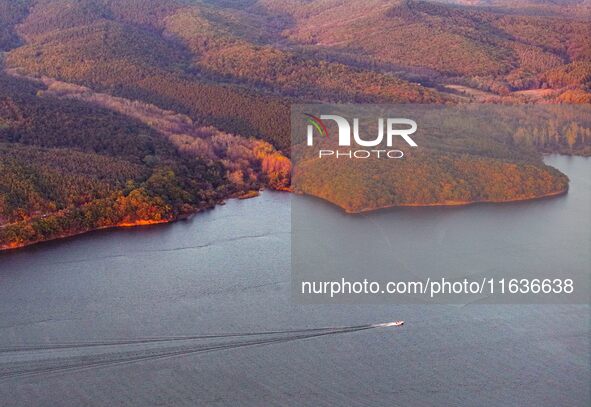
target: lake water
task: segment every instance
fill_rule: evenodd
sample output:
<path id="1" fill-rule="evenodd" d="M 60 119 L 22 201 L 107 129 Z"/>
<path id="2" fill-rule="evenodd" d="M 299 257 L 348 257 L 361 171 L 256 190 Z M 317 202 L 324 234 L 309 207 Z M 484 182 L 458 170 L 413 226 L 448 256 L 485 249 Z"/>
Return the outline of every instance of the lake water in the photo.
<path id="1" fill-rule="evenodd" d="M 295 198 L 292 203 L 292 253 L 293 289 L 300 301 L 313 303 L 342 302 L 443 303 L 447 304 L 486 303 L 580 303 L 589 304 L 591 256 L 591 159 L 553 156 L 547 158 L 548 163 L 560 168 L 572 178 L 568 196 L 533 201 L 505 203 L 501 205 L 479 204 L 462 207 L 394 208 L 351 216 L 322 201 L 309 198 Z M 449 281 L 496 281 L 494 295 L 490 295 L 488 282 L 482 294 L 440 294 L 431 299 L 428 295 L 396 295 L 376 293 L 363 294 L 355 293 L 340 294 L 331 299 L 329 294 L 301 295 L 302 282 L 378 281 L 383 289 L 387 282 L 441 281 L 444 276 Z M 557 278 L 573 280 L 573 293 L 514 295 L 500 294 L 499 280 L 524 279 L 553 280 Z"/>
<path id="2" fill-rule="evenodd" d="M 590 406 L 590 310 L 588 305 L 296 305 L 290 299 L 290 199 L 306 200 L 311 209 L 341 217 L 341 211 L 316 200 L 268 191 L 257 199 L 234 201 L 186 221 L 146 228 L 102 231 L 0 255 L 0 406 L 194 406 L 198 405 L 409 406 L 475 405 L 494 406 Z M 563 243 L 554 257 L 573 255 L 568 267 L 589 264 L 590 159 L 552 156 L 546 160 L 570 176 L 572 188 L 567 196 L 536 202 L 446 209 L 427 208 L 413 211 L 404 233 L 419 238 L 428 224 L 435 236 L 451 223 L 473 230 L 470 241 L 497 242 L 497 246 L 483 248 L 480 256 L 474 243 L 466 251 L 472 260 L 480 258 L 490 264 L 492 251 L 504 248 L 506 230 L 501 225 L 516 224 L 514 231 L 529 230 L 537 236 L 544 233 Z M 404 318 L 405 327 L 314 331 L 318 328 L 360 326 Z M 509 256 L 496 257 L 497 266 L 513 267 L 524 259 L 514 252 Z M 373 214 L 384 222 L 405 212 L 392 211 Z M 417 265 L 429 264 L 429 252 L 423 252 Z M 449 261 L 437 256 L 430 263 Z M 460 252 L 448 258 L 455 263 Z M 230 337 L 227 333 L 249 334 Z"/>

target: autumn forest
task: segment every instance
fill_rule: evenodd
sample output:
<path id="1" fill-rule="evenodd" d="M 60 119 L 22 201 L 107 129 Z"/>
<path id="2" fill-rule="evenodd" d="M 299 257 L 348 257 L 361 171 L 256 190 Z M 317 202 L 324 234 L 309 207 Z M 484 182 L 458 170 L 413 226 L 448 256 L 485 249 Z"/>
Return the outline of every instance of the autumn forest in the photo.
<path id="1" fill-rule="evenodd" d="M 296 173 L 299 191 L 326 198 L 352 212 L 381 206 L 512 200 L 562 193 L 568 189 L 567 177 L 542 163 L 543 152 L 591 156 L 591 121 L 583 120 L 591 104 L 591 9 L 582 2 L 568 0 L 560 7 L 549 1 L 488 1 L 337 0 L 0 0 L 0 249 L 12 248 L 101 228 L 170 222 L 213 207 L 228 198 L 254 196 L 260 189 L 292 190 L 290 105 L 301 103 L 357 103 L 463 105 L 467 104 L 573 106 L 576 116 L 541 117 L 500 135 L 474 125 L 468 134 L 434 134 L 427 149 L 392 172 L 380 167 L 367 168 L 382 194 L 370 198 L 353 184 L 346 195 L 334 183 L 348 183 L 335 165 L 310 159 Z"/>

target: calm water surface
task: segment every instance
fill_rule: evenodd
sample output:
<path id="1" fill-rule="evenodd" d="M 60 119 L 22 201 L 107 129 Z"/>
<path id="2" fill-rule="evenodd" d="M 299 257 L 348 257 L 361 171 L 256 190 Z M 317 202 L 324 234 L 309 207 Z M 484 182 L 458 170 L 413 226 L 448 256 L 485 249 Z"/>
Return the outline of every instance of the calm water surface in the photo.
<path id="1" fill-rule="evenodd" d="M 235 201 L 187 221 L 155 227 L 98 232 L 0 255 L 0 406 L 96 406 L 297 405 L 412 406 L 473 405 L 492 406 L 590 406 L 589 305 L 405 305 L 294 305 L 290 300 L 290 195 L 267 192 L 255 200 Z M 412 221 L 403 221 L 398 211 L 375 214 L 386 223 L 388 218 L 398 219 L 398 228 L 411 240 L 421 241 L 427 225 L 435 236 L 449 234 L 451 224 L 471 233 L 471 239 L 498 242 L 494 250 L 504 249 L 509 226 L 519 240 L 527 230 L 539 237 L 545 235 L 563 243 L 556 251 L 556 268 L 571 253 L 570 266 L 589 265 L 590 159 L 551 156 L 546 160 L 571 178 L 571 192 L 565 197 L 516 205 L 487 205 L 443 211 L 431 208 L 412 212 Z M 241 346 L 243 339 L 225 336 L 198 339 L 203 351 L 189 353 L 196 345 L 181 341 L 175 349 L 168 343 L 106 346 L 103 341 L 232 332 L 251 333 L 255 337 L 286 338 L 290 341 L 262 341 L 255 346 Z M 408 323 L 401 329 L 375 329 L 313 337 L 300 333 L 259 335 L 263 332 L 334 326 L 350 326 L 405 319 Z M 492 261 L 490 251 L 474 243 L 467 247 L 467 260 L 460 253 L 443 260 L 441 251 L 422 252 L 417 268 L 434 263 Z M 43 349 L 46 344 L 87 344 L 92 341 L 102 345 L 92 349 L 69 347 L 56 350 Z M 527 259 L 512 251 L 508 259 L 499 256 L 496 263 L 514 267 Z M 165 347 L 182 351 L 177 357 L 152 358 Z M 328 211 L 327 204 L 306 198 L 312 210 Z M 125 363 L 125 359 L 144 355 L 147 359 Z M 36 345 L 35 349 L 15 349 L 24 344 Z M 329 208 L 333 216 L 343 216 L 336 208 Z M 58 366 L 72 366 L 72 370 L 54 369 Z"/>

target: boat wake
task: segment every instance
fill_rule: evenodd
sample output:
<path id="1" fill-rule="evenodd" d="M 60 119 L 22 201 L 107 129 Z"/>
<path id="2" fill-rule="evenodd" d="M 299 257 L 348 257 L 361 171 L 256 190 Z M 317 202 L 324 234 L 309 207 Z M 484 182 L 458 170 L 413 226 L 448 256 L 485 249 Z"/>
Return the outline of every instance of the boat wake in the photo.
<path id="1" fill-rule="evenodd" d="M 72 372 L 90 369 L 164 359 L 210 352 L 283 343 L 326 336 L 351 333 L 378 328 L 400 326 L 404 322 L 398 321 L 389 323 L 336 327 L 313 328 L 241 333 L 226 333 L 202 335 L 138 338 L 133 339 L 62 343 L 34 344 L 0 347 L 0 381 L 50 374 Z"/>

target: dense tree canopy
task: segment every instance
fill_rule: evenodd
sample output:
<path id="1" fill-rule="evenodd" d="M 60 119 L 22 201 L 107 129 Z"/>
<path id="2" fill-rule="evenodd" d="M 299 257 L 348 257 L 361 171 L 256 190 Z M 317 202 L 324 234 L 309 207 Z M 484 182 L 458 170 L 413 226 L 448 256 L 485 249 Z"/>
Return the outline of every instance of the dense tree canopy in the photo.
<path id="1" fill-rule="evenodd" d="M 249 196 L 262 187 L 290 189 L 290 104 L 297 102 L 460 104 L 466 102 L 591 104 L 591 26 L 568 7 L 559 10 L 538 0 L 519 10 L 509 6 L 492 9 L 413 0 L 324 1 L 280 0 L 241 1 L 143 0 L 0 0 L 0 63 L 10 73 L 0 77 L 0 247 L 10 247 L 108 226 L 165 222 L 208 207 L 230 196 Z M 591 155 L 590 124 L 575 117 L 543 118 L 534 126 L 519 122 L 501 137 L 486 135 L 476 126 L 472 133 L 433 135 L 431 147 L 393 171 L 379 167 L 371 179 L 385 191 L 381 197 L 364 196 L 362 187 L 345 196 L 342 189 L 327 186 L 328 175 L 342 177 L 335 167 L 308 163 L 309 174 L 296 173 L 307 191 L 356 210 L 365 205 L 433 203 L 472 200 L 508 200 L 539 196 L 566 189 L 566 178 L 541 164 L 539 152 Z"/>

